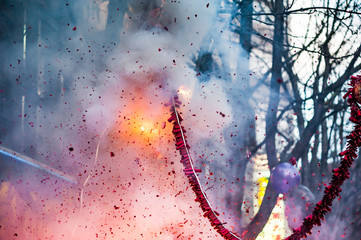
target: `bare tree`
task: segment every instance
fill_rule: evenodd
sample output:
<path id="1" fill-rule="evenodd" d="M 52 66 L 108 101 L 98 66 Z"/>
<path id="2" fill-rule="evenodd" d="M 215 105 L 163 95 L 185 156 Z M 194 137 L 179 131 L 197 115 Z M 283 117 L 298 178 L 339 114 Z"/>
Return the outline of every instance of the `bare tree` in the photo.
<path id="1" fill-rule="evenodd" d="M 286 162 L 292 157 L 297 159 L 301 167 L 302 183 L 314 191 L 317 197 L 321 198 L 322 191 L 321 182 L 325 183 L 330 179 L 332 166 L 339 162 L 337 153 L 345 146 L 345 126 L 347 122 L 345 113 L 347 106 L 342 97 L 342 88 L 352 74 L 356 74 L 361 68 L 359 59 L 361 51 L 361 46 L 357 40 L 359 27 L 353 23 L 359 20 L 360 15 L 355 1 L 323 1 L 320 6 L 300 7 L 283 0 L 267 1 L 256 1 L 255 11 L 239 13 L 243 18 L 250 17 L 257 23 L 253 29 L 252 53 L 257 62 L 258 71 L 263 69 L 264 79 L 253 86 L 253 93 L 264 84 L 270 89 L 266 119 L 266 137 L 257 147 L 265 146 L 270 170 L 280 162 Z M 278 195 L 269 184 L 260 209 L 247 228 L 246 239 L 255 239 L 262 230 L 268 219 L 276 203 Z M 293 114 L 298 135 L 288 136 L 280 126 L 280 122 L 285 122 L 288 115 Z M 294 23 L 300 15 L 309 22 L 305 23 L 304 35 L 299 35 L 295 29 Z M 235 32 L 245 37 L 248 36 L 240 26 L 233 25 Z M 281 138 L 286 138 L 288 144 L 282 148 L 280 144 Z M 273 59 L 270 67 L 265 59 Z M 252 99 L 257 100 L 257 96 L 251 94 Z M 355 185 L 350 191 L 358 191 Z M 279 160 L 276 153 L 282 153 Z M 267 78 L 271 72 L 271 79 Z M 251 86 L 248 92 L 252 92 Z"/>

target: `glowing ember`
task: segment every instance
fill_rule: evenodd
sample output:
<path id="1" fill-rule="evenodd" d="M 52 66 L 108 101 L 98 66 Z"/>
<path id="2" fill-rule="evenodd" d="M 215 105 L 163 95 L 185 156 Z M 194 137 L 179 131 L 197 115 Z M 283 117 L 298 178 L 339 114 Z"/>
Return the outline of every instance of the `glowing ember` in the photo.
<path id="1" fill-rule="evenodd" d="M 192 97 L 192 92 L 188 87 L 184 86 L 180 86 L 178 92 L 183 97 L 187 100 L 190 100 Z"/>

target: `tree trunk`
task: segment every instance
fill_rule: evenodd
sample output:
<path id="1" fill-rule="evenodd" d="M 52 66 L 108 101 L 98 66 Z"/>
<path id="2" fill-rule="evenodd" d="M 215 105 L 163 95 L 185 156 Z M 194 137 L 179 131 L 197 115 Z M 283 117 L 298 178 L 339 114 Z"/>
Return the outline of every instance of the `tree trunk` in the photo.
<path id="1" fill-rule="evenodd" d="M 113 43 L 118 43 L 119 41 L 122 28 L 123 24 L 124 16 L 125 12 L 127 11 L 128 1 L 116 0 L 109 0 L 108 9 L 108 15 L 106 27 L 107 37 L 108 35 L 108 40 Z"/>
<path id="2" fill-rule="evenodd" d="M 233 162 L 234 176 L 239 179 L 236 193 L 228 196 L 230 203 L 237 203 L 236 212 L 237 215 L 241 216 L 243 203 L 245 178 L 239 176 L 245 176 L 248 161 L 247 154 L 247 150 L 253 150 L 256 144 L 255 121 L 254 123 L 255 113 L 249 101 L 251 97 L 249 93 L 249 79 L 242 78 L 242 75 L 247 75 L 248 77 L 249 67 L 249 60 L 251 49 L 252 21 L 251 13 L 253 13 L 253 0 L 242 0 L 239 5 L 241 14 L 239 38 L 240 44 L 244 50 L 244 51 L 240 57 L 237 66 L 237 71 L 242 74 L 241 76 L 237 77 L 235 85 L 233 88 L 237 92 L 231 93 L 233 101 L 239 103 L 234 106 L 240 106 L 233 111 L 233 115 L 236 120 L 235 125 L 237 125 L 234 131 L 238 132 L 237 137 L 231 140 L 235 142 L 237 147 L 233 149 Z M 241 90 L 238 86 L 242 80 L 246 87 L 245 90 Z"/>
<path id="3" fill-rule="evenodd" d="M 270 170 L 278 164 L 276 145 L 277 115 L 277 111 L 280 99 L 280 88 L 282 81 L 282 60 L 284 36 L 284 16 L 281 14 L 275 14 L 274 32 L 272 56 L 272 75 L 271 82 L 269 103 L 266 118 L 266 151 Z M 269 184 L 267 187 L 263 201 L 258 212 L 247 228 L 247 231 L 245 235 L 245 239 L 250 240 L 256 239 L 256 238 L 265 226 L 277 201 L 278 194 L 274 192 Z M 275 6 L 274 13 L 280 13 L 284 11 L 283 0 L 275 0 Z"/>

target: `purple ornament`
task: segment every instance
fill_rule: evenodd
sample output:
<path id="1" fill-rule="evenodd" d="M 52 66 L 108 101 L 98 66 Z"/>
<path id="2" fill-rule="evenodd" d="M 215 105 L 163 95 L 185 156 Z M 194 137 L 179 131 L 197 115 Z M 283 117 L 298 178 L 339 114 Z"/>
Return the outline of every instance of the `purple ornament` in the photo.
<path id="1" fill-rule="evenodd" d="M 288 225 L 291 229 L 299 227 L 302 223 L 303 219 L 307 216 L 312 213 L 316 199 L 314 195 L 309 188 L 300 184 L 292 189 L 287 193 L 285 211 L 286 218 L 288 222 Z"/>
<path id="2" fill-rule="evenodd" d="M 275 191 L 282 194 L 286 193 L 292 188 L 300 183 L 300 176 L 299 172 L 292 164 L 288 163 L 282 163 L 278 165 L 273 169 L 272 168 L 270 180 L 271 185 Z"/>

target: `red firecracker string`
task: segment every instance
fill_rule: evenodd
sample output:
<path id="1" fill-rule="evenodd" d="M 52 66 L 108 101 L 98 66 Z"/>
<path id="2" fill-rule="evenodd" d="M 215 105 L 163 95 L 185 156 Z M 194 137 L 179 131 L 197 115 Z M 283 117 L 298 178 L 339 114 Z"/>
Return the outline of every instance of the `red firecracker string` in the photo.
<path id="1" fill-rule="evenodd" d="M 361 91 L 361 75 L 356 76 L 352 76 L 350 86 L 347 93 L 343 96 L 344 100 L 348 97 L 347 101 L 351 109 L 351 114 L 350 121 L 356 124 L 353 131 L 346 137 L 348 139 L 346 150 L 339 154 L 342 158 L 340 165 L 338 168 L 333 169 L 333 174 L 331 182 L 328 187 L 325 187 L 323 199 L 317 203 L 312 213 L 304 219 L 302 225 L 298 228 L 294 229 L 292 235 L 286 238 L 286 240 L 298 240 L 302 238 L 306 238 L 307 234 L 311 234 L 311 231 L 314 225 L 321 226 L 321 220 L 323 220 L 326 213 L 331 211 L 332 201 L 340 195 L 342 185 L 346 179 L 348 179 L 350 174 L 349 169 L 352 164 L 357 157 L 357 148 L 361 146 L 361 111 L 359 105 L 361 102 L 360 89 Z"/>
<path id="2" fill-rule="evenodd" d="M 330 184 L 325 189 L 323 199 L 317 203 L 312 213 L 305 218 L 301 226 L 293 230 L 293 234 L 284 240 L 299 240 L 307 237 L 307 234 L 311 234 L 311 231 L 314 225 L 321 226 L 321 220 L 324 220 L 325 213 L 330 212 L 333 200 L 340 195 L 341 187 L 345 180 L 349 178 L 350 173 L 349 168 L 357 157 L 356 151 L 358 147 L 361 147 L 361 110 L 358 104 L 361 103 L 361 76 L 352 76 L 349 91 L 343 96 L 344 100 L 348 97 L 347 101 L 351 109 L 351 114 L 350 121 L 356 124 L 353 131 L 347 137 L 347 149 L 339 154 L 342 158 L 339 168 L 333 169 L 333 176 Z M 188 150 L 190 148 L 186 141 L 185 130 L 181 125 L 182 119 L 177 111 L 181 103 L 176 95 L 167 106 L 171 105 L 171 117 L 167 120 L 174 123 L 173 131 L 176 141 L 176 149 L 181 153 L 181 162 L 184 166 L 184 172 L 188 179 L 191 186 L 197 197 L 195 201 L 199 202 L 204 213 L 204 217 L 207 217 L 214 228 L 224 239 L 229 240 L 242 239 L 227 229 L 218 219 L 219 214 L 212 208 L 206 195 L 201 186 L 197 173 L 202 171 L 195 168 Z"/>
<path id="3" fill-rule="evenodd" d="M 170 103 L 165 105 L 167 106 L 171 105 L 171 116 L 168 120 L 169 122 L 173 122 L 173 133 L 175 137 L 176 143 L 175 145 L 177 150 L 179 150 L 181 157 L 181 162 L 184 167 L 183 171 L 187 178 L 192 188 L 196 195 L 195 201 L 200 203 L 200 207 L 204 213 L 204 217 L 208 218 L 210 222 L 213 227 L 224 239 L 229 240 L 236 240 L 241 238 L 227 229 L 225 227 L 222 222 L 218 218 L 219 214 L 212 208 L 206 195 L 202 188 L 198 176 L 195 174 L 201 172 L 201 170 L 194 167 L 193 162 L 188 150 L 190 148 L 186 141 L 185 130 L 181 124 L 182 119 L 177 111 L 180 106 L 181 102 L 179 101 L 178 96 L 175 96 Z"/>

